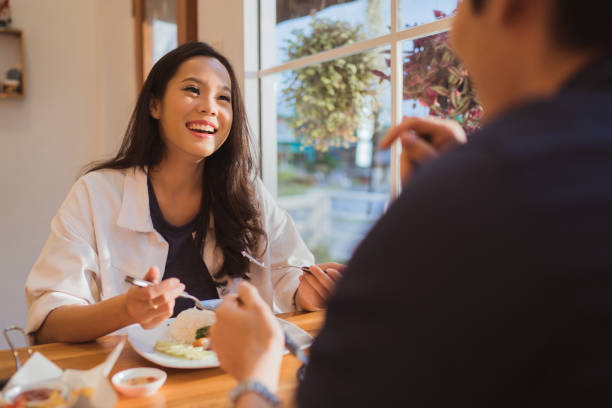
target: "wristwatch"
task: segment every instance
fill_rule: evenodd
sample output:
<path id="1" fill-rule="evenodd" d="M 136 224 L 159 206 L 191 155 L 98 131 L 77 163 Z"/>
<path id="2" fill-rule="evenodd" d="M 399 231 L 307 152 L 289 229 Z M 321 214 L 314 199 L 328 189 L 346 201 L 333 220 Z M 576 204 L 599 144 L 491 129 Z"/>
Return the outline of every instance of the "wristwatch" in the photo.
<path id="1" fill-rule="evenodd" d="M 229 400 L 228 407 L 234 407 L 238 398 L 245 393 L 252 392 L 257 394 L 263 399 L 267 402 L 273 407 L 280 407 L 280 401 L 275 394 L 270 391 L 267 387 L 260 382 L 256 380 L 245 380 L 240 382 L 237 386 L 232 389 L 229 394 Z"/>

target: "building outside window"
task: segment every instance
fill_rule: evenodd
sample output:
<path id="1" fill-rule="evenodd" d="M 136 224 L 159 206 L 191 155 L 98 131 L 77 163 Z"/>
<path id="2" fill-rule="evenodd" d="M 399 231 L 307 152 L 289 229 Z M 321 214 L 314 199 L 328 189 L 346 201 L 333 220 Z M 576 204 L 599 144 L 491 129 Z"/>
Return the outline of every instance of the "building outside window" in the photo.
<path id="1" fill-rule="evenodd" d="M 378 150 L 378 142 L 392 124 L 396 124 L 406 115 L 450 117 L 460 122 L 469 133 L 477 127 L 481 111 L 468 75 L 448 47 L 447 40 L 452 15 L 458 0 L 259 0 L 259 69 L 256 74 L 259 79 L 259 124 L 263 181 L 277 197 L 279 204 L 291 214 L 307 244 L 315 254 L 318 262 L 348 260 L 356 246 L 400 191 L 399 172 L 399 145 L 388 151 Z"/>

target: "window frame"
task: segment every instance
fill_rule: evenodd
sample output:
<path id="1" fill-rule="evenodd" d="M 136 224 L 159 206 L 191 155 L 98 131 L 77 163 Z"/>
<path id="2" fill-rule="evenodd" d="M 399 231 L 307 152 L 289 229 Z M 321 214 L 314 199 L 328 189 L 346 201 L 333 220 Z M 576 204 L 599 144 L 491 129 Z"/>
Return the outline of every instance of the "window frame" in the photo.
<path id="1" fill-rule="evenodd" d="M 136 90 L 138 94 L 152 66 L 153 57 L 151 52 L 152 44 L 152 28 L 147 22 L 145 16 L 146 0 L 132 0 L 132 13 L 134 20 L 135 62 Z M 177 44 L 180 45 L 187 42 L 197 40 L 198 25 L 197 27 L 198 5 L 197 0 L 175 0 L 175 10 L 177 29 Z"/>
<path id="2" fill-rule="evenodd" d="M 389 33 L 369 39 L 262 69 L 260 63 L 266 50 L 261 44 L 270 44 L 270 27 L 264 27 L 263 19 L 270 19 L 271 13 L 276 13 L 276 0 L 258 0 L 258 34 L 257 38 L 259 53 L 257 64 L 258 69 L 254 71 L 247 71 L 245 77 L 257 80 L 257 87 L 258 98 L 249 97 L 250 103 L 258 103 L 251 111 L 259 112 L 256 119 L 261 155 L 261 176 L 266 187 L 276 198 L 278 186 L 277 143 L 276 125 L 276 109 L 270 101 L 275 100 L 274 90 L 270 83 L 275 74 L 300 68 L 386 46 L 390 47 L 391 97 L 391 125 L 399 124 L 402 119 L 402 96 L 403 77 L 402 42 L 429 36 L 451 30 L 452 16 L 401 30 L 399 8 L 401 0 L 390 0 L 391 21 Z M 401 145 L 397 142 L 391 146 L 390 179 L 390 198 L 392 202 L 401 193 L 401 185 L 399 164 L 401 149 Z"/>

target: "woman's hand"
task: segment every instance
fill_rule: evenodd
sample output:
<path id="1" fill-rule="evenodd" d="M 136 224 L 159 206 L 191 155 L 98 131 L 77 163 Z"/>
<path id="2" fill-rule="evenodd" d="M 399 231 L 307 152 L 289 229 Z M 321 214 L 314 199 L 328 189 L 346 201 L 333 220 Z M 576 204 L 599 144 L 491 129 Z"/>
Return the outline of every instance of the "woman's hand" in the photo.
<path id="1" fill-rule="evenodd" d="M 167 319 L 172 316 L 176 298 L 184 291 L 185 287 L 177 278 L 171 278 L 160 282 L 160 273 L 158 267 L 151 267 L 143 279 L 156 284 L 145 288 L 131 287 L 125 295 L 125 310 L 132 321 L 139 324 L 145 329 L 153 328 Z"/>
<path id="2" fill-rule="evenodd" d="M 243 281 L 238 286 L 238 294 L 227 295 L 216 311 L 216 322 L 211 328 L 211 347 L 217 354 L 221 367 L 239 381 L 250 379 L 257 380 L 264 384 L 272 392 L 276 393 L 284 343 L 284 334 L 272 312 L 253 286 Z"/>
<path id="3" fill-rule="evenodd" d="M 384 149 L 390 147 L 395 140 L 400 139 L 402 146 L 402 150 L 400 162 L 400 171 L 402 183 L 406 183 L 413 173 L 416 166 L 422 165 L 436 157 L 442 152 L 456 145 L 466 143 L 466 135 L 463 129 L 456 121 L 431 117 L 405 117 L 399 125 L 392 127 L 380 143 L 380 147 Z"/>
<path id="4" fill-rule="evenodd" d="M 346 265 L 332 262 L 315 265 L 310 266 L 310 273 L 304 272 L 300 277 L 300 283 L 296 295 L 296 303 L 300 308 L 311 311 L 317 310 L 324 308 L 330 295 L 333 293 L 337 284 L 340 280 Z"/>

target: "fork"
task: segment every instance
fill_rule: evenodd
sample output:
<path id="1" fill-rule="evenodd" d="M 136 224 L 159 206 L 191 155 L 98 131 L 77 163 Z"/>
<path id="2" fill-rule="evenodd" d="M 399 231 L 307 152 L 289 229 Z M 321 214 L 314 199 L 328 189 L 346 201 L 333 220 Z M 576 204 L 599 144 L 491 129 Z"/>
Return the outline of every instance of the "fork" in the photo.
<path id="1" fill-rule="evenodd" d="M 278 270 L 288 268 L 296 268 L 309 273 L 311 272 L 309 267 L 307 266 L 301 266 L 289 264 L 281 264 L 279 265 L 275 265 L 270 268 L 272 270 Z"/>
<path id="2" fill-rule="evenodd" d="M 204 310 L 211 310 L 213 311 L 217 308 L 213 306 L 205 306 L 200 303 L 199 299 L 185 291 L 178 296 L 184 298 L 193 300 L 197 309 Z M 153 283 L 145 280 L 136 278 L 128 275 L 126 275 L 124 281 L 138 287 L 145 287 L 153 285 Z"/>
<path id="3" fill-rule="evenodd" d="M 296 268 L 301 270 L 307 273 L 311 273 L 309 266 L 301 266 L 290 264 L 282 264 L 280 265 L 274 265 L 269 268 L 272 270 L 276 270 L 288 268 Z M 250 255 L 247 251 L 243 250 L 241 253 L 242 256 L 246 258 L 251 262 L 263 268 L 266 268 L 266 265 L 261 261 Z"/>

